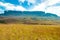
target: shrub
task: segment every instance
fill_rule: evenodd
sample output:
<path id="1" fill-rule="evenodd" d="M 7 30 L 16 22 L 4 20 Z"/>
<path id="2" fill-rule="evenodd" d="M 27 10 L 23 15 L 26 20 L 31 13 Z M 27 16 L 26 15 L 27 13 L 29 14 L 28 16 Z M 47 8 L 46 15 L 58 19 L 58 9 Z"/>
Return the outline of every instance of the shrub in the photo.
<path id="1" fill-rule="evenodd" d="M 0 23 L 5 23 L 3 24 L 7 23 L 3 20 L 0 20 Z"/>

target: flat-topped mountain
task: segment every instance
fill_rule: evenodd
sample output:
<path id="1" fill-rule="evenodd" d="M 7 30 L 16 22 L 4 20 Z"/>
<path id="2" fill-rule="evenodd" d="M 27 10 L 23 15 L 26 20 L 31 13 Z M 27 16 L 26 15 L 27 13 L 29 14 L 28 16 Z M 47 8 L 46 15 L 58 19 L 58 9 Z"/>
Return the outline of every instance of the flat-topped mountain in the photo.
<path id="1" fill-rule="evenodd" d="M 8 10 L 10 11 L 4 11 L 4 14 L 0 14 L 0 16 L 36 16 L 47 17 L 59 17 L 55 14 L 50 13 L 46 13 L 42 11 L 14 11 Z"/>

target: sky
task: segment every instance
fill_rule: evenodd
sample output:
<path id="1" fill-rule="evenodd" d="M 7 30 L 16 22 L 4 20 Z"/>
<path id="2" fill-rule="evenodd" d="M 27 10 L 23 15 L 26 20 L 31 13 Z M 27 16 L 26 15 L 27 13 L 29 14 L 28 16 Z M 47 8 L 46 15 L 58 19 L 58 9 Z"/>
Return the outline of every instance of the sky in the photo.
<path id="1" fill-rule="evenodd" d="M 60 0 L 0 0 L 0 15 L 2 12 L 3 14 L 5 10 L 9 10 L 20 11 L 43 11 L 47 13 L 52 13 L 57 15 L 60 16 Z"/>

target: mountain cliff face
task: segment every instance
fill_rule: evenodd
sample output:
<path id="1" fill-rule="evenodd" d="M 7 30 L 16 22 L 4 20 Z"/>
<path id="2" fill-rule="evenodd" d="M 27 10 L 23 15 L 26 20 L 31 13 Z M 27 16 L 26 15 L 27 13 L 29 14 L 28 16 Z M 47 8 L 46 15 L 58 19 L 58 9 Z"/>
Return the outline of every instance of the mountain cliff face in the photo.
<path id="1" fill-rule="evenodd" d="M 4 14 L 0 14 L 0 16 L 35 16 L 46 17 L 59 17 L 55 14 L 50 13 L 46 13 L 42 11 L 4 11 Z"/>

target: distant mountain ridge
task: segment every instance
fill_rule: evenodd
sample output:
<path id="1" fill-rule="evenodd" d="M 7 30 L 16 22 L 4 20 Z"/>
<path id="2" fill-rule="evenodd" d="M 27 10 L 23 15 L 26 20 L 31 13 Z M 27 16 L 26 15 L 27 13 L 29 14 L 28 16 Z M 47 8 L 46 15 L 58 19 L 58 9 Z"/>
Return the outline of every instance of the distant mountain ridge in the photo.
<path id="1" fill-rule="evenodd" d="M 46 13 L 42 11 L 14 11 L 8 10 L 10 11 L 4 11 L 4 13 L 2 14 L 0 14 L 0 23 L 6 24 L 15 23 L 13 24 L 17 23 L 20 24 L 24 24 L 37 25 L 55 25 L 60 24 L 60 17 L 55 14 L 50 13 Z"/>
<path id="2" fill-rule="evenodd" d="M 0 14 L 0 16 L 36 16 L 47 17 L 59 17 L 55 14 L 50 13 L 46 13 L 42 11 L 14 11 L 8 10 L 10 11 L 4 11 L 4 14 Z"/>

